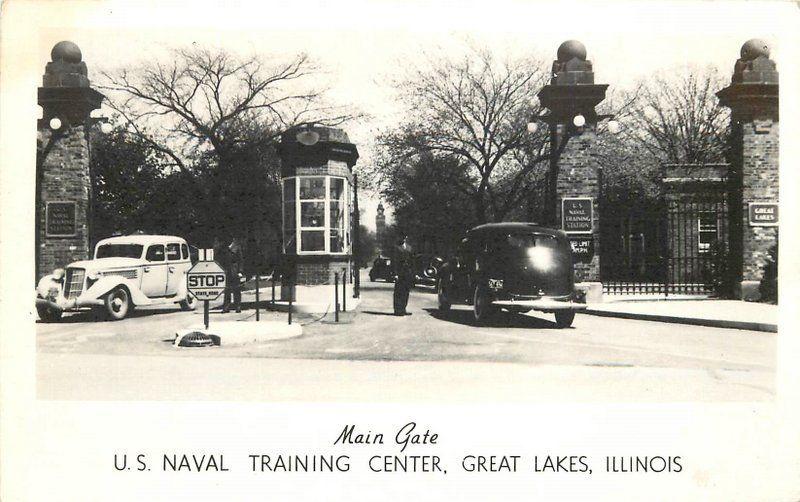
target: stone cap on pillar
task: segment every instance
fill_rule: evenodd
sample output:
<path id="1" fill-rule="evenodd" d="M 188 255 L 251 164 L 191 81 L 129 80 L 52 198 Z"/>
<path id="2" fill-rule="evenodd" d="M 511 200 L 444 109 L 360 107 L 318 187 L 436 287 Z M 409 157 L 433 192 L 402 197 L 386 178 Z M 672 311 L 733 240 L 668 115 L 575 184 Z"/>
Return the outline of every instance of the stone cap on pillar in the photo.
<path id="1" fill-rule="evenodd" d="M 779 85 L 779 77 L 775 62 L 770 59 L 770 48 L 764 41 L 757 39 L 752 39 L 745 42 L 740 51 L 740 58 L 736 61 L 730 85 L 717 93 L 721 105 L 731 108 L 736 113 L 752 114 L 767 113 L 773 115 L 777 120 Z"/>
<path id="2" fill-rule="evenodd" d="M 608 84 L 595 84 L 592 63 L 586 59 L 587 55 L 586 47 L 580 42 L 576 40 L 569 40 L 562 43 L 557 50 L 557 58 L 553 63 L 551 80 L 550 84 L 543 87 L 538 94 L 541 104 L 551 112 L 547 119 L 553 122 L 570 122 L 573 117 L 578 114 L 584 115 L 589 123 L 596 121 L 595 107 L 604 100 Z"/>
<path id="3" fill-rule="evenodd" d="M 341 129 L 316 125 L 305 125 L 290 128 L 282 134 L 278 149 L 278 153 L 282 161 L 282 165 L 288 166 L 297 162 L 308 163 L 323 163 L 329 160 L 340 160 L 346 162 L 350 169 L 354 166 L 359 156 L 356 145 L 350 142 L 348 135 Z"/>
<path id="4" fill-rule="evenodd" d="M 104 98 L 103 94 L 91 88 L 86 64 L 82 60 L 82 54 L 80 49 L 75 43 L 68 41 L 60 41 L 51 49 L 51 62 L 47 63 L 43 80 L 43 86 L 38 89 L 38 103 L 43 109 L 43 118 L 40 124 L 46 124 L 52 117 L 58 117 L 73 125 L 84 123 L 89 116 L 92 110 L 99 108 Z"/>

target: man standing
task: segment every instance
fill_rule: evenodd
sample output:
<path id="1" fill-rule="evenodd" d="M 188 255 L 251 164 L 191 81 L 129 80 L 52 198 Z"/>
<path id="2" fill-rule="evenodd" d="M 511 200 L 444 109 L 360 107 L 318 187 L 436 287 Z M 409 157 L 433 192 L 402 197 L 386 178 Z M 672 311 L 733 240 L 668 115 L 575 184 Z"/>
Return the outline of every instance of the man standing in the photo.
<path id="1" fill-rule="evenodd" d="M 414 283 L 414 274 L 413 257 L 407 236 L 403 236 L 400 240 L 395 250 L 394 262 L 396 275 L 393 298 L 394 308 L 394 314 L 398 316 L 410 315 L 406 311 L 410 290 Z"/>
<path id="2" fill-rule="evenodd" d="M 232 295 L 233 301 L 237 313 L 241 313 L 241 280 L 243 276 L 243 251 L 241 243 L 238 238 L 234 238 L 226 250 L 226 257 L 229 264 L 225 267 L 226 273 L 226 278 L 227 288 L 226 286 L 223 307 L 223 313 L 229 312 Z"/>

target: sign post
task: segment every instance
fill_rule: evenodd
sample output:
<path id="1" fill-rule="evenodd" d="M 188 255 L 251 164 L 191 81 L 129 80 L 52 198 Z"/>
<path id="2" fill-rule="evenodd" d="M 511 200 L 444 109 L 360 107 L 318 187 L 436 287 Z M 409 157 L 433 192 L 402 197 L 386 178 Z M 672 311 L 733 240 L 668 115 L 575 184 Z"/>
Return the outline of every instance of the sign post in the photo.
<path id="1" fill-rule="evenodd" d="M 186 274 L 187 280 L 187 289 L 196 298 L 204 302 L 204 324 L 207 330 L 209 326 L 209 302 L 219 297 L 224 292 L 226 285 L 226 274 L 222 267 L 217 263 L 213 261 L 200 261 L 191 268 Z M 201 253 L 201 259 L 206 257 L 208 253 Z"/>

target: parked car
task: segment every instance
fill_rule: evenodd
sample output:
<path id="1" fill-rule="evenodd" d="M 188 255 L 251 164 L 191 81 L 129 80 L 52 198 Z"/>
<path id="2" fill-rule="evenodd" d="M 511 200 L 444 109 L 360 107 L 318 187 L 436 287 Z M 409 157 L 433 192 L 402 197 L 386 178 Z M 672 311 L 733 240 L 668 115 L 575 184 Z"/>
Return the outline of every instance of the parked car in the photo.
<path id="1" fill-rule="evenodd" d="M 179 304 L 183 310 L 194 310 L 199 302 L 187 291 L 185 275 L 192 266 L 189 246 L 181 237 L 153 235 L 132 235 L 103 239 L 96 245 L 93 259 L 70 263 L 65 269 L 56 269 L 52 274 L 44 276 L 37 285 L 36 309 L 41 320 L 45 322 L 58 321 L 64 312 L 86 309 L 95 309 L 104 313 L 112 320 L 124 319 L 136 306 Z"/>
<path id="2" fill-rule="evenodd" d="M 574 286 L 572 252 L 566 234 L 560 231 L 538 226 L 532 223 L 497 223 L 478 226 L 467 232 L 456 256 L 442 267 L 437 284 L 438 301 L 440 310 L 447 311 L 454 303 L 467 303 L 473 306 L 475 321 L 484 321 L 501 309 L 514 312 L 526 312 L 532 310 L 554 313 L 557 326 L 563 328 L 571 326 L 576 311 L 585 309 L 587 305 L 576 302 Z"/>
<path id="3" fill-rule="evenodd" d="M 370 281 L 374 282 L 380 279 L 382 279 L 388 282 L 394 282 L 396 275 L 392 261 L 390 258 L 383 256 L 378 256 L 374 261 L 369 274 Z"/>
<path id="4" fill-rule="evenodd" d="M 420 284 L 428 286 L 435 286 L 439 270 L 445 261 L 439 256 L 428 254 L 420 254 L 415 257 L 415 284 Z"/>

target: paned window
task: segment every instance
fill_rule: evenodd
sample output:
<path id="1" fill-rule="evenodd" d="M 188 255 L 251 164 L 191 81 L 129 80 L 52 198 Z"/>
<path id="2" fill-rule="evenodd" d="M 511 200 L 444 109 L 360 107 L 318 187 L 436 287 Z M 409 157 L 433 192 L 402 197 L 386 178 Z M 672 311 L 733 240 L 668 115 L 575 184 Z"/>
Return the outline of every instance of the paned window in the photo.
<path id="1" fill-rule="evenodd" d="M 347 179 L 327 176 L 300 176 L 283 180 L 283 214 L 284 248 L 287 253 L 310 254 L 321 254 L 326 253 L 343 254 L 349 251 L 349 218 L 347 213 L 349 208 L 349 193 Z"/>
<path id="2" fill-rule="evenodd" d="M 698 253 L 705 253 L 709 252 L 713 243 L 718 240 L 718 232 L 719 234 L 717 213 L 713 211 L 701 211 L 698 216 Z"/>

